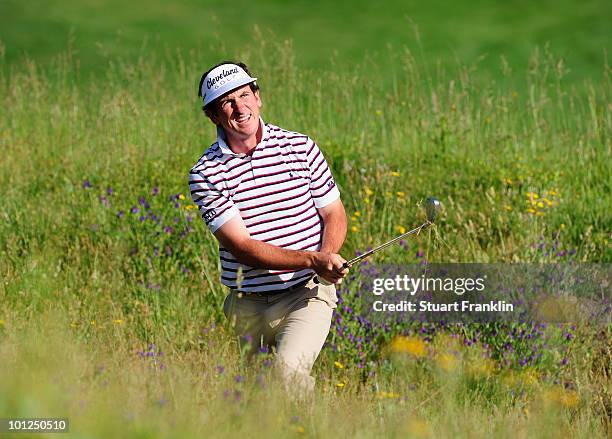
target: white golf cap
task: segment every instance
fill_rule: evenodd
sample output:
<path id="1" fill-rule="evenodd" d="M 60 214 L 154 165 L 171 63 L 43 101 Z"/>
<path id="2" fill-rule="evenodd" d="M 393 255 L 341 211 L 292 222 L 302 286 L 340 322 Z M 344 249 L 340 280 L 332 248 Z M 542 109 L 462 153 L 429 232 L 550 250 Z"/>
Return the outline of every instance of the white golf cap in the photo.
<path id="1" fill-rule="evenodd" d="M 202 82 L 200 91 L 203 99 L 204 106 L 221 96 L 233 90 L 242 86 L 256 81 L 257 79 L 250 76 L 246 71 L 236 64 L 227 63 L 219 66 L 210 71 L 206 76 Z"/>

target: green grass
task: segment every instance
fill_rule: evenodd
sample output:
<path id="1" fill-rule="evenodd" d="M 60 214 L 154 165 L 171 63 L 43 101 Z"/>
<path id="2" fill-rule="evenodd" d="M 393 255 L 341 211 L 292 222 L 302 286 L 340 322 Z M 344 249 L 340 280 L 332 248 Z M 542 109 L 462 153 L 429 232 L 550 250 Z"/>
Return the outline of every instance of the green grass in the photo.
<path id="1" fill-rule="evenodd" d="M 370 80 L 390 82 L 403 76 L 400 53 L 405 47 L 418 55 L 417 60 L 433 73 L 438 67 L 449 72 L 464 64 L 477 66 L 478 75 L 501 80 L 502 56 L 521 74 L 525 72 L 534 47 L 550 46 L 551 50 L 563 58 L 569 69 L 567 76 L 570 83 L 580 86 L 586 78 L 600 80 L 602 66 L 611 41 L 609 22 L 612 11 L 609 1 L 593 0 L 578 3 L 569 0 L 536 2 L 516 1 L 502 3 L 482 0 L 466 2 L 441 1 L 425 2 L 391 0 L 383 4 L 362 0 L 346 4 L 318 0 L 286 2 L 275 0 L 223 3 L 182 0 L 170 2 L 158 1 L 142 2 L 57 0 L 25 2 L 3 0 L 0 4 L 0 40 L 5 46 L 7 63 L 15 64 L 26 54 L 38 62 L 46 63 L 72 40 L 81 62 L 80 69 L 86 77 L 106 71 L 107 64 L 120 58 L 130 63 L 138 58 L 180 49 L 190 59 L 197 60 L 199 71 L 220 59 L 240 56 L 265 41 L 291 40 L 297 66 L 301 68 L 344 70 L 359 65 L 362 72 L 376 63 L 382 69 Z M 526 83 L 523 77 L 515 79 L 514 86 L 523 90 Z"/>
<path id="2" fill-rule="evenodd" d="M 0 146 L 4 153 L 0 168 L 0 359 L 0 413 L 18 416 L 69 416 L 76 437 L 115 437 L 125 430 L 128 437 L 194 437 L 210 431 L 229 438 L 244 434 L 279 437 L 291 435 L 329 436 L 515 437 L 517 430 L 529 437 L 601 437 L 609 436 L 609 328 L 581 325 L 571 342 L 555 340 L 559 327 L 546 332 L 549 353 L 568 355 L 569 365 L 535 363 L 532 368 L 506 368 L 483 353 L 483 345 L 455 348 L 444 330 L 426 345 L 427 355 L 392 351 L 386 343 L 401 331 L 397 328 L 366 349 L 379 353 L 368 367 L 371 376 L 354 366 L 350 341 L 333 332 L 330 338 L 342 349 L 325 349 L 315 371 L 319 383 L 317 404 L 301 406 L 290 403 L 263 364 L 247 367 L 220 314 L 224 291 L 220 285 L 215 241 L 192 211 L 187 194 L 187 171 L 213 140 L 214 128 L 201 113 L 194 91 L 202 61 L 177 55 L 160 55 L 108 64 L 97 83 L 82 81 L 74 54 L 63 54 L 45 69 L 32 62 L 2 70 L 0 89 L 3 111 L 0 116 Z M 572 89 L 553 52 L 538 52 L 527 71 L 514 68 L 514 74 L 527 78 L 525 92 L 467 71 L 430 73 L 407 53 L 401 55 L 405 73 L 391 88 L 353 72 L 301 69 L 292 50 L 274 39 L 243 53 L 261 79 L 264 120 L 310 134 L 319 143 L 336 175 L 352 225 L 343 255 L 384 241 L 423 219 L 416 205 L 427 195 L 437 195 L 446 205 L 434 234 L 410 241 L 407 250 L 397 247 L 377 258 L 402 264 L 416 262 L 418 248 L 433 262 L 610 262 L 611 198 L 609 170 L 611 76 L 586 84 L 586 94 Z M 142 196 L 162 222 L 142 221 L 130 211 Z M 537 243 L 554 244 L 558 250 L 577 250 L 562 257 L 539 249 Z M 552 202 L 537 206 L 533 193 Z M 262 420 L 261 406 L 276 414 Z M 178 233 L 190 224 L 193 230 L 182 237 Z M 152 355 L 140 358 L 153 342 Z M 261 389 L 257 374 L 268 383 Z"/>

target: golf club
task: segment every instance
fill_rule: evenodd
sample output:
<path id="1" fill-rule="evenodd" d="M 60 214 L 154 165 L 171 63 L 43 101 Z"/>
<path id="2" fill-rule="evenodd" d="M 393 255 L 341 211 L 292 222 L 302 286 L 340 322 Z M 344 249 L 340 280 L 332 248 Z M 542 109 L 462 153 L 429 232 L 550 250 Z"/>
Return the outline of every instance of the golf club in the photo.
<path id="1" fill-rule="evenodd" d="M 435 223 L 436 218 L 441 207 L 441 204 L 439 200 L 433 197 L 428 197 L 425 202 L 425 208 L 427 219 L 423 224 L 384 243 L 372 249 L 367 252 L 348 261 L 343 264 L 343 268 L 348 268 L 355 264 L 356 264 L 367 258 L 373 254 L 382 250 L 406 237 L 415 234 L 419 234 L 424 229 Z M 328 285 L 329 283 L 323 279 L 319 279 L 316 275 L 315 282 Z"/>

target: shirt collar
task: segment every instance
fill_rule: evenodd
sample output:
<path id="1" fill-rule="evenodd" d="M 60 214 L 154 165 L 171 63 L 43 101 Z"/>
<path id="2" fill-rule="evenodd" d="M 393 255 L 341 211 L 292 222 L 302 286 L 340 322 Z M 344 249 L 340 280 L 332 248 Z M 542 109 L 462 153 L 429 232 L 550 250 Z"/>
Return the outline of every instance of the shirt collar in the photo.
<path id="1" fill-rule="evenodd" d="M 217 142 L 223 154 L 231 155 L 236 156 L 243 156 L 247 154 L 241 153 L 237 153 L 233 152 L 227 144 L 226 141 L 227 140 L 226 135 L 223 129 L 220 125 L 217 125 Z M 266 140 L 267 134 L 267 129 L 266 125 L 261 117 L 259 120 L 262 133 L 261 140 L 255 148 L 256 148 Z"/>

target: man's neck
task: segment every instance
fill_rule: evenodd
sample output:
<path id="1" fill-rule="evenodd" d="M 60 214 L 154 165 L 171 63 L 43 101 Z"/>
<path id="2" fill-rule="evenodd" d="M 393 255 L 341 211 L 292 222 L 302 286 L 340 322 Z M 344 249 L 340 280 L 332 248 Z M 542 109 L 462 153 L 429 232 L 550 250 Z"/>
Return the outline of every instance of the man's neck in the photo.
<path id="1" fill-rule="evenodd" d="M 251 155 L 254 151 L 257 145 L 261 142 L 262 136 L 262 127 L 260 122 L 258 129 L 255 135 L 245 139 L 237 137 L 233 137 L 227 133 L 225 133 L 226 137 L 226 142 L 228 146 L 234 153 L 239 154 L 246 154 Z"/>

